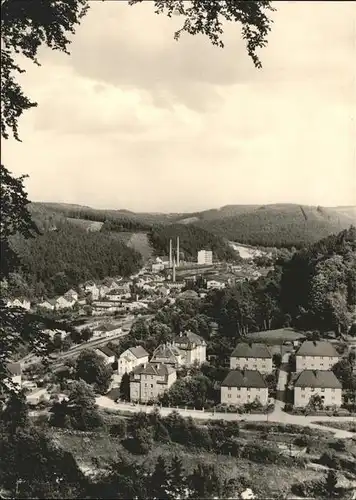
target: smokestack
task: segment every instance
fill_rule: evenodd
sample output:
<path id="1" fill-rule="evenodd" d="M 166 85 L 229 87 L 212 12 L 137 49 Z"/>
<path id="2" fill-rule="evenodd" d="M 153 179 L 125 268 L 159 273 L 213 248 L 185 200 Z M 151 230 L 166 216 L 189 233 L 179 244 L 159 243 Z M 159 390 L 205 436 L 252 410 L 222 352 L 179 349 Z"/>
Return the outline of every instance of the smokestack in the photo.
<path id="1" fill-rule="evenodd" d="M 169 266 L 171 269 L 172 265 L 172 239 L 170 239 L 169 242 Z"/>
<path id="2" fill-rule="evenodd" d="M 179 235 L 177 238 L 177 246 L 176 250 L 177 256 L 177 267 L 179 267 Z"/>
<path id="3" fill-rule="evenodd" d="M 175 259 L 173 259 L 173 275 L 172 279 L 174 283 L 176 280 L 176 272 Z"/>

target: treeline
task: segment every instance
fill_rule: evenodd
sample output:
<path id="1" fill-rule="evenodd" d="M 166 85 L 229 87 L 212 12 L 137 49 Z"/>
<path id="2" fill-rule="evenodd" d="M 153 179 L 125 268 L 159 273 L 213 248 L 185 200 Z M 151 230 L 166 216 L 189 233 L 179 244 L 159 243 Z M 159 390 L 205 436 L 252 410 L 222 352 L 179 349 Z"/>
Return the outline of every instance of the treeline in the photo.
<path id="1" fill-rule="evenodd" d="M 141 264 L 141 256 L 135 251 L 116 239 L 100 233 L 86 231 L 69 223 L 60 223 L 55 230 L 47 230 L 42 234 L 27 240 L 19 236 L 13 237 L 11 243 L 19 258 L 22 265 L 16 274 L 15 284 L 10 282 L 10 296 L 12 286 L 14 292 L 16 287 L 16 295 L 35 296 L 51 296 L 63 293 L 82 282 L 89 280 L 100 280 L 108 276 L 127 276 L 138 270 Z M 25 289 L 21 291 L 21 281 Z"/>
<path id="2" fill-rule="evenodd" d="M 105 221 L 101 228 L 101 232 L 146 232 L 150 230 L 151 226 L 147 224 L 142 223 L 138 221 L 130 220 L 123 220 L 117 219 L 119 220 L 105 220 Z"/>
<path id="3" fill-rule="evenodd" d="M 339 232 L 347 227 L 335 214 L 331 215 L 321 209 L 316 209 L 312 207 L 300 207 L 296 205 L 277 208 L 265 207 L 235 216 L 226 217 L 219 219 L 198 222 L 196 225 L 230 240 L 253 245 L 268 247 L 295 247 L 300 249 L 332 234 Z"/>
<path id="4" fill-rule="evenodd" d="M 154 226 L 148 234 L 150 243 L 157 255 L 168 255 L 169 249 L 169 239 L 176 240 L 178 235 L 180 239 L 180 248 L 181 258 L 189 261 L 191 260 L 196 262 L 197 258 L 197 252 L 202 249 L 212 250 L 214 260 L 235 261 L 239 258 L 236 253 L 223 238 L 209 232 L 193 225 L 172 224 L 166 225 Z M 175 240 L 174 245 L 175 248 Z"/>
<path id="5" fill-rule="evenodd" d="M 31 203 L 29 206 L 30 211 L 43 214 L 52 213 L 65 217 L 99 222 L 111 221 L 132 222 L 140 223 L 144 225 L 150 225 L 160 223 L 168 223 L 182 217 L 182 214 L 166 214 L 144 213 L 137 213 L 122 209 L 117 210 L 97 209 L 85 206 L 60 203 Z"/>

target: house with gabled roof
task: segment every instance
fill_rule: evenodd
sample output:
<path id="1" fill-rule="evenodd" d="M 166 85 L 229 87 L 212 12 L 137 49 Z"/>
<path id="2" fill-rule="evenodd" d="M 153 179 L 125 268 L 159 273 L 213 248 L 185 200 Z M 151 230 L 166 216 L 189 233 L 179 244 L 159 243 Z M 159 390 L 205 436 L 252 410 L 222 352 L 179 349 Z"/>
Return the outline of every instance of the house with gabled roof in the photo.
<path id="1" fill-rule="evenodd" d="M 56 299 L 46 299 L 39 303 L 38 302 L 38 307 L 50 310 L 54 310 L 56 305 Z"/>
<path id="2" fill-rule="evenodd" d="M 95 351 L 105 362 L 107 365 L 112 364 L 114 363 L 116 359 L 116 355 L 115 354 L 109 347 L 105 345 L 106 346 L 101 346 L 96 348 Z"/>
<path id="3" fill-rule="evenodd" d="M 273 369 L 272 362 L 272 354 L 267 345 L 262 343 L 242 343 L 244 342 L 238 344 L 232 353 L 230 359 L 230 368 L 233 370 L 237 369 L 242 370 L 257 370 L 263 373 L 271 373 Z"/>
<path id="4" fill-rule="evenodd" d="M 75 301 L 74 302 L 78 301 L 78 294 L 75 290 L 71 289 L 64 294 L 64 298 L 68 301 L 71 302 Z"/>
<path id="5" fill-rule="evenodd" d="M 304 341 L 296 353 L 296 371 L 299 372 L 305 370 L 330 370 L 339 360 L 339 355 L 335 348 L 330 342 L 322 341 Z"/>
<path id="6" fill-rule="evenodd" d="M 342 402 L 342 384 L 331 370 L 303 370 L 297 377 L 294 383 L 294 407 L 303 407 L 307 406 L 312 396 L 319 395 L 322 400 L 323 406 L 341 406 Z"/>
<path id="7" fill-rule="evenodd" d="M 176 369 L 171 366 L 160 363 L 153 363 L 151 362 L 137 367 L 130 373 L 130 400 L 134 402 L 148 402 L 157 400 L 159 396 L 169 389 L 177 379 Z"/>
<path id="8" fill-rule="evenodd" d="M 31 306 L 31 301 L 25 298 L 16 298 L 12 300 L 8 300 L 7 305 L 7 307 L 18 307 L 26 310 L 30 310 Z"/>
<path id="9" fill-rule="evenodd" d="M 121 376 L 126 373 L 130 373 L 133 370 L 138 366 L 143 364 L 147 364 L 149 360 L 149 354 L 143 347 L 138 345 L 138 346 L 131 347 L 127 349 L 119 356 L 118 361 L 118 375 Z"/>
<path id="10" fill-rule="evenodd" d="M 171 343 L 167 342 L 158 346 L 153 353 L 152 357 L 150 361 L 152 363 L 161 363 L 172 366 L 176 368 L 183 365 L 183 357 L 181 352 L 178 347 Z"/>
<path id="11" fill-rule="evenodd" d="M 14 386 L 15 385 L 18 389 L 21 388 L 22 384 L 22 370 L 21 363 L 17 362 L 9 362 L 6 366 L 7 377 L 4 380 L 4 385 L 8 386 L 9 388 Z"/>
<path id="12" fill-rule="evenodd" d="M 262 405 L 267 405 L 268 401 L 268 387 L 261 373 L 255 370 L 231 370 L 221 384 L 221 404 L 238 405 L 236 406 L 243 405 L 254 402 L 255 400 L 259 400 Z"/>
<path id="13" fill-rule="evenodd" d="M 201 364 L 206 361 L 206 343 L 204 339 L 190 330 L 181 333 L 174 340 L 172 344 L 178 348 L 182 356 L 182 363 L 187 366 L 191 366 L 195 363 Z"/>
<path id="14" fill-rule="evenodd" d="M 91 294 L 92 301 L 93 300 L 98 300 L 100 295 L 100 292 L 98 286 L 93 282 L 89 282 L 84 285 L 84 291 Z"/>

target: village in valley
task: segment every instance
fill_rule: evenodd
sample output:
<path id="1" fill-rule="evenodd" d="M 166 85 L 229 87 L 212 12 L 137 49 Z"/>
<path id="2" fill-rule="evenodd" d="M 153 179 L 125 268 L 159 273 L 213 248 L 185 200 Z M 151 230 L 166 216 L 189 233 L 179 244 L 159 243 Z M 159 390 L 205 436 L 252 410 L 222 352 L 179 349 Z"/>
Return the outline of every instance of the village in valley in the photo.
<path id="1" fill-rule="evenodd" d="M 1 0 L 1 120 L 2 158 L 0 172 L 0 499 L 175 500 L 356 500 L 356 264 L 355 90 L 356 2 L 318 2 L 131 0 L 125 2 Z"/>

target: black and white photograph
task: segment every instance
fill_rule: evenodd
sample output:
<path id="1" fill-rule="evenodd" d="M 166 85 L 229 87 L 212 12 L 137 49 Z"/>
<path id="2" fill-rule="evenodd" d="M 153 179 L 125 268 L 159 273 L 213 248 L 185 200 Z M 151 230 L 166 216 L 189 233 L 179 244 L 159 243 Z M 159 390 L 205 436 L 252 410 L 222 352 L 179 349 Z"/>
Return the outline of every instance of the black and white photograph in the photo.
<path id="1" fill-rule="evenodd" d="M 205 500 L 356 500 L 356 1 L 184 0 L 1 0 L 0 340 L 0 499 Z"/>

